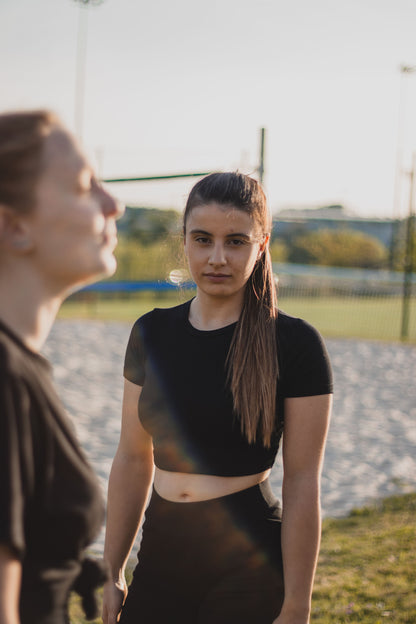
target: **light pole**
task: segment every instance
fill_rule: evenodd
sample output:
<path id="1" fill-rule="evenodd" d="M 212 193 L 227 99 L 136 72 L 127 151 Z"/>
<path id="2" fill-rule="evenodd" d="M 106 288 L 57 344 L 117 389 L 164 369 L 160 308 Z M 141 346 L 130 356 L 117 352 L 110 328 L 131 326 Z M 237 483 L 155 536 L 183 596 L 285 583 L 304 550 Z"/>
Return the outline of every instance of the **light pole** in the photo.
<path id="1" fill-rule="evenodd" d="M 85 94 L 85 79 L 87 40 L 88 28 L 88 8 L 91 6 L 98 6 L 105 0 L 71 0 L 79 5 L 77 40 L 76 69 L 75 102 L 75 131 L 79 139 L 82 140 L 83 132 Z"/>
<path id="2" fill-rule="evenodd" d="M 409 328 L 410 308 L 412 293 L 413 264 L 414 220 L 414 201 L 416 166 L 416 157 L 413 152 L 410 173 L 409 204 L 408 216 L 406 220 L 405 250 L 404 259 L 403 284 L 402 312 L 401 327 L 401 340 L 407 340 L 409 333 Z M 400 70 L 401 74 L 399 108 L 398 133 L 398 138 L 394 197 L 394 216 L 397 224 L 399 224 L 401 213 L 401 191 L 403 175 L 403 139 L 405 127 L 405 109 L 406 97 L 405 88 L 407 85 L 407 77 L 411 74 L 416 73 L 416 66 L 401 65 Z M 395 258 L 395 253 L 397 246 L 397 232 L 393 231 L 391 250 L 391 260 L 393 269 Z M 396 229 L 394 223 L 392 228 Z"/>
<path id="3" fill-rule="evenodd" d="M 407 80 L 408 76 L 416 72 L 416 65 L 406 65 L 402 64 L 400 67 L 400 89 L 399 98 L 398 121 L 397 140 L 396 161 L 394 185 L 393 210 L 393 220 L 390 247 L 390 268 L 394 270 L 396 261 L 396 255 L 398 243 L 400 224 L 401 210 L 403 171 L 403 141 L 405 126 L 405 120 L 406 112 L 405 108 L 406 100 L 406 94 L 405 89 L 407 85 Z"/>
<path id="4" fill-rule="evenodd" d="M 260 130 L 260 145 L 259 162 L 258 171 L 259 181 L 262 185 L 263 184 L 265 168 L 264 167 L 264 162 L 265 142 L 265 138 L 266 130 L 263 126 Z"/>
<path id="5" fill-rule="evenodd" d="M 394 207 L 393 216 L 399 219 L 401 210 L 401 183 L 402 179 L 403 139 L 405 127 L 405 120 L 406 112 L 405 107 L 406 101 L 406 97 L 405 89 L 407 81 L 407 77 L 411 74 L 416 73 L 416 66 L 402 65 L 400 67 L 400 72 L 401 76 L 400 85 L 398 120 L 397 152 L 396 159 L 395 186 L 394 191 Z"/>

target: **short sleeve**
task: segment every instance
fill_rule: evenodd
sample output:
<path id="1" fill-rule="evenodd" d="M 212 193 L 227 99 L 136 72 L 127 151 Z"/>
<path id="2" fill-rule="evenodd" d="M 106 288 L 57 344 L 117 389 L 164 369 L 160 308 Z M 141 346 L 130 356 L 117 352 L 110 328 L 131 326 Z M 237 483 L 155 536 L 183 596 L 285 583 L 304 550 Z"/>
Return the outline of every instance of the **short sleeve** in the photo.
<path id="1" fill-rule="evenodd" d="M 31 425 L 26 392 L 24 388 L 18 389 L 16 380 L 2 373 L 0 377 L 0 542 L 9 546 L 19 558 L 23 557 L 26 548 L 25 539 L 25 515 L 34 475 L 34 467 Z"/>
<path id="2" fill-rule="evenodd" d="M 143 330 L 140 318 L 133 326 L 130 335 L 126 350 L 124 364 L 124 377 L 128 380 L 137 385 L 143 386 L 145 378 L 145 369 L 146 357 L 144 343 Z"/>
<path id="3" fill-rule="evenodd" d="M 284 398 L 314 396 L 325 394 L 331 394 L 333 390 L 333 379 L 330 359 L 322 337 L 316 329 L 306 322 L 300 319 L 296 319 L 292 329 L 290 344 L 286 345 L 285 353 L 281 366 L 281 390 Z"/>

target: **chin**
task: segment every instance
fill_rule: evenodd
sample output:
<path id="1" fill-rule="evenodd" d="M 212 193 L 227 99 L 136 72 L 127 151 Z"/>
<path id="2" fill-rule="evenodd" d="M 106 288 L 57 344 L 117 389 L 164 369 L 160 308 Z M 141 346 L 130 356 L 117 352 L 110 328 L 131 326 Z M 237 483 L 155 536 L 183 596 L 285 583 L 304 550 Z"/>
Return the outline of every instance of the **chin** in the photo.
<path id="1" fill-rule="evenodd" d="M 117 268 L 117 264 L 116 259 L 112 256 L 111 261 L 107 262 L 103 272 L 102 275 L 104 277 L 111 277 L 115 273 Z"/>
<path id="2" fill-rule="evenodd" d="M 221 296 L 232 295 L 233 291 L 226 286 L 222 286 L 214 286 L 210 288 L 209 287 L 204 289 L 207 294 L 214 296 L 218 295 Z"/>
<path id="3" fill-rule="evenodd" d="M 117 268 L 117 262 L 115 256 L 111 253 L 107 253 L 100 258 L 101 262 L 96 274 L 96 278 L 98 279 L 107 277 L 111 277 L 115 272 Z"/>
<path id="4" fill-rule="evenodd" d="M 90 266 L 90 270 L 80 274 L 77 279 L 74 277 L 73 281 L 66 287 L 66 296 L 79 290 L 86 286 L 93 284 L 98 281 L 111 277 L 116 272 L 117 264 L 115 257 L 111 255 L 101 259 L 101 261 L 94 268 Z"/>

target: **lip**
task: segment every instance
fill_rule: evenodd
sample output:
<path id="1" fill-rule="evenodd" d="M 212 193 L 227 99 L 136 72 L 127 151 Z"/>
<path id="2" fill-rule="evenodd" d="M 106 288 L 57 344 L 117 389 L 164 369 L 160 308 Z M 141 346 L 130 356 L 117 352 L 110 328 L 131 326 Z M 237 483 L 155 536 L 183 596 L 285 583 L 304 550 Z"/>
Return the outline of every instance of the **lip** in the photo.
<path id="1" fill-rule="evenodd" d="M 117 236 L 110 233 L 104 233 L 103 238 L 103 242 L 105 246 L 108 246 L 114 249 L 117 245 L 118 241 Z"/>
<path id="2" fill-rule="evenodd" d="M 215 273 L 205 273 L 203 276 L 211 281 L 223 281 L 231 277 L 229 274 Z"/>

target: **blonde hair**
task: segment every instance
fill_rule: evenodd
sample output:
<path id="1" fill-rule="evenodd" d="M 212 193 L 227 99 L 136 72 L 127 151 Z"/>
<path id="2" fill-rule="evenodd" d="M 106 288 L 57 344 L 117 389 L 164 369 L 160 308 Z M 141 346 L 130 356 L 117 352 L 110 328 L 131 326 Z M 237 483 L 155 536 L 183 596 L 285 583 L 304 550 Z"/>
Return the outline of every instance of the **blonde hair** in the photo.
<path id="1" fill-rule="evenodd" d="M 0 114 L 0 203 L 4 204 L 13 209 L 28 213 L 33 208 L 34 193 L 35 187 L 44 166 L 42 155 L 45 138 L 57 127 L 62 125 L 58 117 L 52 112 L 45 110 L 14 112 Z"/>

